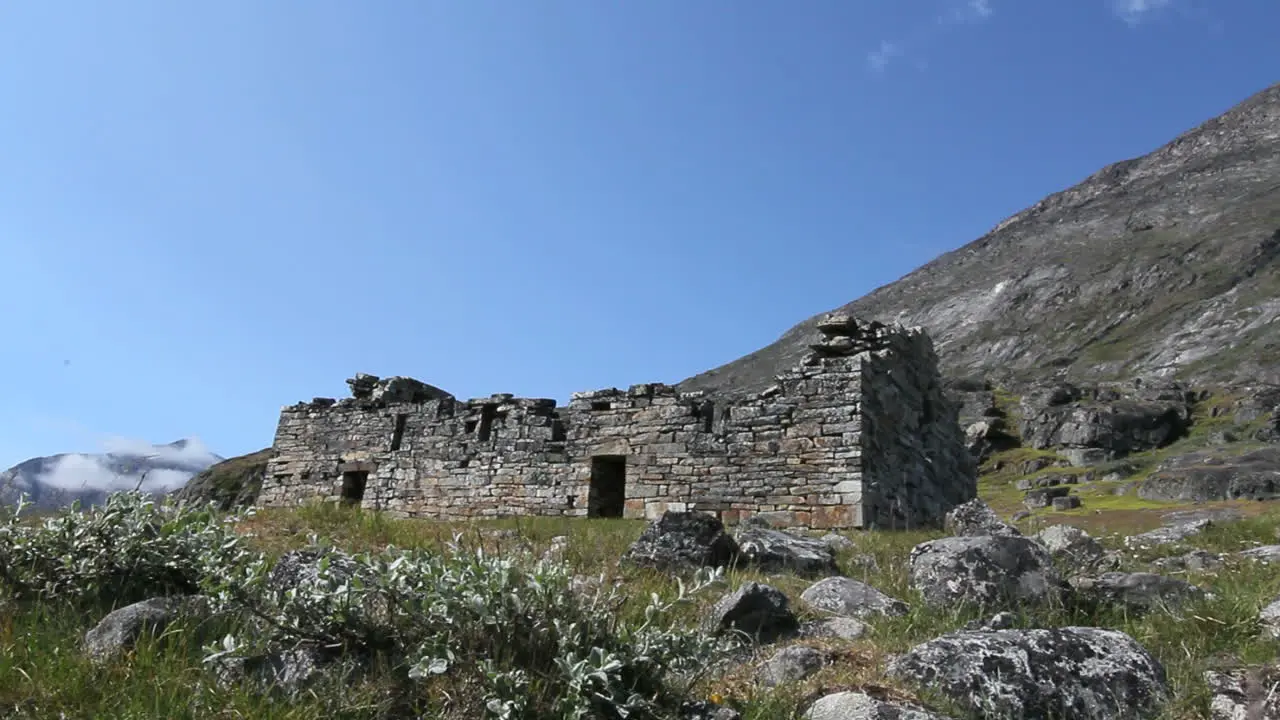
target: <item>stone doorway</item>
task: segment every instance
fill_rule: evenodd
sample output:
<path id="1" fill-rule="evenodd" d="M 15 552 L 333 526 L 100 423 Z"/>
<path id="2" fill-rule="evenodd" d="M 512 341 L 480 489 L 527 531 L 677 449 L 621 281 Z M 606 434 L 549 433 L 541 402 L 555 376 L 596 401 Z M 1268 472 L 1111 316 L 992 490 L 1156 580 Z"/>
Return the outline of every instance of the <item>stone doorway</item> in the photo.
<path id="1" fill-rule="evenodd" d="M 591 461 L 591 474 L 588 501 L 588 517 L 622 518 L 626 495 L 626 461 L 624 456 L 614 455 L 594 456 Z"/>
<path id="2" fill-rule="evenodd" d="M 343 503 L 357 505 L 362 502 L 367 483 L 369 473 L 365 471 L 347 471 L 342 474 L 341 498 Z"/>

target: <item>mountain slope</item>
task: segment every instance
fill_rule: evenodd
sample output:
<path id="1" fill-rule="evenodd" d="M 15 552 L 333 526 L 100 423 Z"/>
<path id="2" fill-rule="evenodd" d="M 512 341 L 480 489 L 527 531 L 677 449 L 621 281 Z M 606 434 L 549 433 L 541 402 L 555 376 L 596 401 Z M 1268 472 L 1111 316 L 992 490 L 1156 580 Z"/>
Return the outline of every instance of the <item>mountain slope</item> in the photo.
<path id="1" fill-rule="evenodd" d="M 925 327 L 934 339 L 946 375 L 953 377 L 982 376 L 1014 386 L 1054 376 L 1083 381 L 1159 375 L 1214 382 L 1280 382 L 1280 183 L 1280 85 L 1275 85 L 1143 157 L 1117 163 L 1005 220 L 986 235 L 839 309 L 865 318 Z M 817 316 L 795 327 L 764 349 L 680 383 L 683 389 L 714 389 L 731 395 L 759 390 L 802 357 Z"/>
<path id="2" fill-rule="evenodd" d="M 168 444 L 125 449 L 101 454 L 70 453 L 30 459 L 0 473 L 0 505 L 15 505 L 23 493 L 37 510 L 51 510 L 67 506 L 77 499 L 87 505 L 101 502 L 109 492 L 139 488 L 147 492 L 164 493 L 182 485 L 193 476 L 223 459 L 195 442 L 184 439 Z"/>

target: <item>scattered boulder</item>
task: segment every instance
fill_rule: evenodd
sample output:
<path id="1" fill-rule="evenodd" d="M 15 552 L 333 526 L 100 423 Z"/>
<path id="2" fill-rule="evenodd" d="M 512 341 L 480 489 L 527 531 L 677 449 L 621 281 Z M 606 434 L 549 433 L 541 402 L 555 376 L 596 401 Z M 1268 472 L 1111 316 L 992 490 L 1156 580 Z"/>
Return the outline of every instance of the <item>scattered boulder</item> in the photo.
<path id="1" fill-rule="evenodd" d="M 1033 537 L 1046 548 L 1054 559 L 1076 568 L 1086 569 L 1095 565 L 1105 556 L 1105 550 L 1101 544 L 1086 532 L 1076 527 L 1065 525 L 1056 525 L 1043 529 Z"/>
<path id="2" fill-rule="evenodd" d="M 785 683 L 798 681 L 808 677 L 819 671 L 827 662 L 827 655 L 819 650 L 806 646 L 794 645 L 779 650 L 760 667 L 758 674 L 759 682 L 767 687 L 774 687 Z"/>
<path id="3" fill-rule="evenodd" d="M 542 557 L 543 562 L 554 562 L 562 559 L 569 546 L 569 538 L 566 536 L 556 536 L 551 538 L 549 545 Z"/>
<path id="4" fill-rule="evenodd" d="M 746 527 L 738 533 L 736 539 L 740 559 L 766 572 L 791 572 L 802 575 L 834 574 L 838 572 L 834 551 L 826 542 L 764 527 Z"/>
<path id="5" fill-rule="evenodd" d="M 1280 639 L 1280 598 L 1277 598 L 1262 609 L 1259 614 L 1259 621 L 1263 628 L 1264 633 L 1274 639 Z"/>
<path id="6" fill-rule="evenodd" d="M 986 417 L 981 420 L 968 425 L 965 431 L 967 448 L 975 461 L 982 462 L 995 453 L 1017 447 L 1020 442 L 1017 437 L 1009 433 L 1007 423 L 1003 417 Z"/>
<path id="7" fill-rule="evenodd" d="M 1163 525 L 1180 525 L 1201 520 L 1209 520 L 1215 523 L 1224 523 L 1244 519 L 1244 514 L 1237 509 L 1229 508 L 1216 508 L 1174 511 L 1162 515 L 1161 520 Z"/>
<path id="8" fill-rule="evenodd" d="M 1001 536 L 946 537 L 918 544 L 909 555 L 911 586 L 921 593 L 926 603 L 933 607 L 953 607 L 962 603 L 988 607 L 1008 603 L 1047 603 L 1060 600 L 1066 585 L 1059 575 L 1048 552 L 1042 545 L 1026 537 Z"/>
<path id="9" fill-rule="evenodd" d="M 799 630 L 799 623 L 789 606 L 789 601 L 785 594 L 771 586 L 754 582 L 745 582 L 736 590 L 724 596 L 717 602 L 704 622 L 704 627 L 712 632 L 734 631 L 741 632 L 758 642 L 767 643 L 795 633 Z"/>
<path id="10" fill-rule="evenodd" d="M 1125 538 L 1124 543 L 1128 548 L 1148 548 L 1179 543 L 1190 537 L 1199 534 L 1212 525 L 1212 521 L 1208 519 L 1201 519 L 1175 525 L 1165 526 L 1143 533 Z"/>
<path id="11" fill-rule="evenodd" d="M 1023 504 L 1029 509 L 1038 509 L 1048 507 L 1052 505 L 1055 499 L 1065 497 L 1070 494 L 1070 487 L 1064 486 L 1052 486 L 1034 489 L 1027 492 L 1024 497 Z"/>
<path id="12" fill-rule="evenodd" d="M 1053 498 L 1052 502 L 1052 506 L 1055 511 L 1065 511 L 1079 508 L 1082 504 L 1081 497 L 1074 495 L 1067 495 Z"/>
<path id="13" fill-rule="evenodd" d="M 269 592 L 283 593 L 304 583 L 314 582 L 318 580 L 322 561 L 327 561 L 329 577 L 337 584 L 343 583 L 354 577 L 361 570 L 358 564 L 350 555 L 334 549 L 319 550 L 315 549 L 302 549 L 287 552 L 279 558 L 266 577 L 265 586 Z"/>
<path id="14" fill-rule="evenodd" d="M 866 693 L 846 691 L 823 696 L 813 703 L 803 716 L 803 720 L 949 720 L 944 717 L 915 706 L 885 702 L 874 698 Z"/>
<path id="15" fill-rule="evenodd" d="M 982 499 L 974 498 L 954 508 L 946 514 L 944 523 L 946 531 L 955 536 L 1021 536 L 1020 531 L 1002 520 Z"/>
<path id="16" fill-rule="evenodd" d="M 1113 720 L 1155 717 L 1169 694 L 1165 669 L 1146 649 L 1122 631 L 1085 627 L 1068 627 L 1056 629 L 1005 630 L 951 633 L 922 644 L 889 663 L 888 674 L 939 691 L 968 710 L 989 717 L 1028 719 L 1052 717 L 1086 720 Z"/>
<path id="17" fill-rule="evenodd" d="M 1182 555 L 1156 559 L 1151 564 L 1156 568 L 1168 571 L 1178 571 L 1201 572 L 1220 568 L 1224 562 L 1222 556 L 1202 549 L 1195 549 Z"/>
<path id="18" fill-rule="evenodd" d="M 1161 464 L 1139 487 L 1138 495 L 1147 500 L 1186 502 L 1202 502 L 1239 499 L 1268 500 L 1280 497 L 1280 447 L 1268 447 L 1233 456 L 1213 451 L 1202 451 L 1172 458 Z"/>
<path id="19" fill-rule="evenodd" d="M 859 619 L 875 616 L 901 616 L 908 612 L 908 604 L 885 594 L 868 584 L 846 577 L 830 577 L 813 584 L 801 594 L 801 601 L 812 608 L 832 613 L 840 616 Z"/>
<path id="20" fill-rule="evenodd" d="M 1131 611 L 1144 612 L 1160 609 L 1170 609 L 1207 597 L 1202 589 L 1183 580 L 1152 573 L 1138 572 L 1132 573 L 1108 572 L 1095 577 L 1077 578 L 1071 583 L 1082 596 L 1100 604 L 1114 604 L 1123 605 Z"/>
<path id="21" fill-rule="evenodd" d="M 799 633 L 801 637 L 814 638 L 831 638 L 845 640 L 856 640 L 868 633 L 869 627 L 865 622 L 851 618 L 838 616 L 832 616 L 804 623 L 801 627 Z"/>
<path id="22" fill-rule="evenodd" d="M 87 632 L 83 639 L 83 647 L 86 654 L 96 661 L 108 660 L 131 650 L 145 634 L 161 634 L 172 623 L 181 618 L 203 619 L 210 613 L 210 606 L 207 599 L 201 596 L 187 596 L 160 597 L 144 600 L 115 610 L 106 615 L 98 624 Z"/>
<path id="23" fill-rule="evenodd" d="M 728 566 L 733 562 L 738 550 L 737 544 L 727 532 L 719 519 L 706 513 L 667 511 L 658 519 L 650 523 L 623 556 L 623 561 L 666 571 Z"/>
<path id="24" fill-rule="evenodd" d="M 1205 682 L 1212 695 L 1210 703 L 1210 720 L 1280 720 L 1280 693 L 1273 691 L 1280 682 L 1280 668 L 1274 665 L 1267 665 L 1221 670 L 1211 670 L 1204 673 Z"/>
<path id="25" fill-rule="evenodd" d="M 1093 479 L 1093 472 L 1079 473 L 1059 473 L 1051 473 L 1031 478 L 1024 478 L 1017 481 L 1014 486 L 1020 490 L 1025 491 L 1042 488 L 1056 487 L 1066 485 L 1074 485 L 1089 482 Z"/>

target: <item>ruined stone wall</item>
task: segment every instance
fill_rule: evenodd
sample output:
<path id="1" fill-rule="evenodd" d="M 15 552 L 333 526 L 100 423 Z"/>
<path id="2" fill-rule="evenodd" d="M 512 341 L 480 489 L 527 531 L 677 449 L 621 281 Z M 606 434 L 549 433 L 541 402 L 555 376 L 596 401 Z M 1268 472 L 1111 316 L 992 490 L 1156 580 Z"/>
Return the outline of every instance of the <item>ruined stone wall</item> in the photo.
<path id="1" fill-rule="evenodd" d="M 974 474 L 953 407 L 942 394 L 931 343 L 922 332 L 860 324 L 842 315 L 824 321 L 803 365 L 778 377 L 776 385 L 753 397 L 728 400 L 653 384 L 575 394 L 565 408 L 549 400 L 497 396 L 462 402 L 436 388 L 404 378 L 380 379 L 363 375 L 350 380 L 354 397 L 340 401 L 321 399 L 284 408 L 260 500 L 263 505 L 291 505 L 317 497 L 333 500 L 354 497 L 364 506 L 404 516 L 452 519 L 509 515 L 616 515 L 654 518 L 667 509 L 713 512 L 729 523 L 763 513 L 778 524 L 817 527 L 911 527 L 938 523 L 947 509 L 974 496 Z"/>

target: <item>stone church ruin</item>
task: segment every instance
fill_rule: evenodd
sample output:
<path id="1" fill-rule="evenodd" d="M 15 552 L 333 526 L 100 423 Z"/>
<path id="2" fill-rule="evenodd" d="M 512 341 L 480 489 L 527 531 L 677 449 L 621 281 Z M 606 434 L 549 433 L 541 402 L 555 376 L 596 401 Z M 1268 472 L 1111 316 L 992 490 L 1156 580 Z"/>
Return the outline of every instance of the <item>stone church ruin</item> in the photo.
<path id="1" fill-rule="evenodd" d="M 506 393 L 462 402 L 439 388 L 408 378 L 359 375 L 348 381 L 353 397 L 341 400 L 319 398 L 282 409 L 259 504 L 286 507 L 317 498 L 355 504 L 400 516 L 451 520 L 519 515 L 654 518 L 668 510 L 707 512 L 730 524 L 758 514 L 778 525 L 818 528 L 907 528 L 940 525 L 947 510 L 976 496 L 976 470 L 957 419 L 957 407 L 944 396 L 932 342 L 921 329 L 861 322 L 840 313 L 821 320 L 806 358 L 767 390 L 747 397 L 720 397 L 655 383 L 574 394 L 566 407 L 550 399 L 516 398 Z"/>

